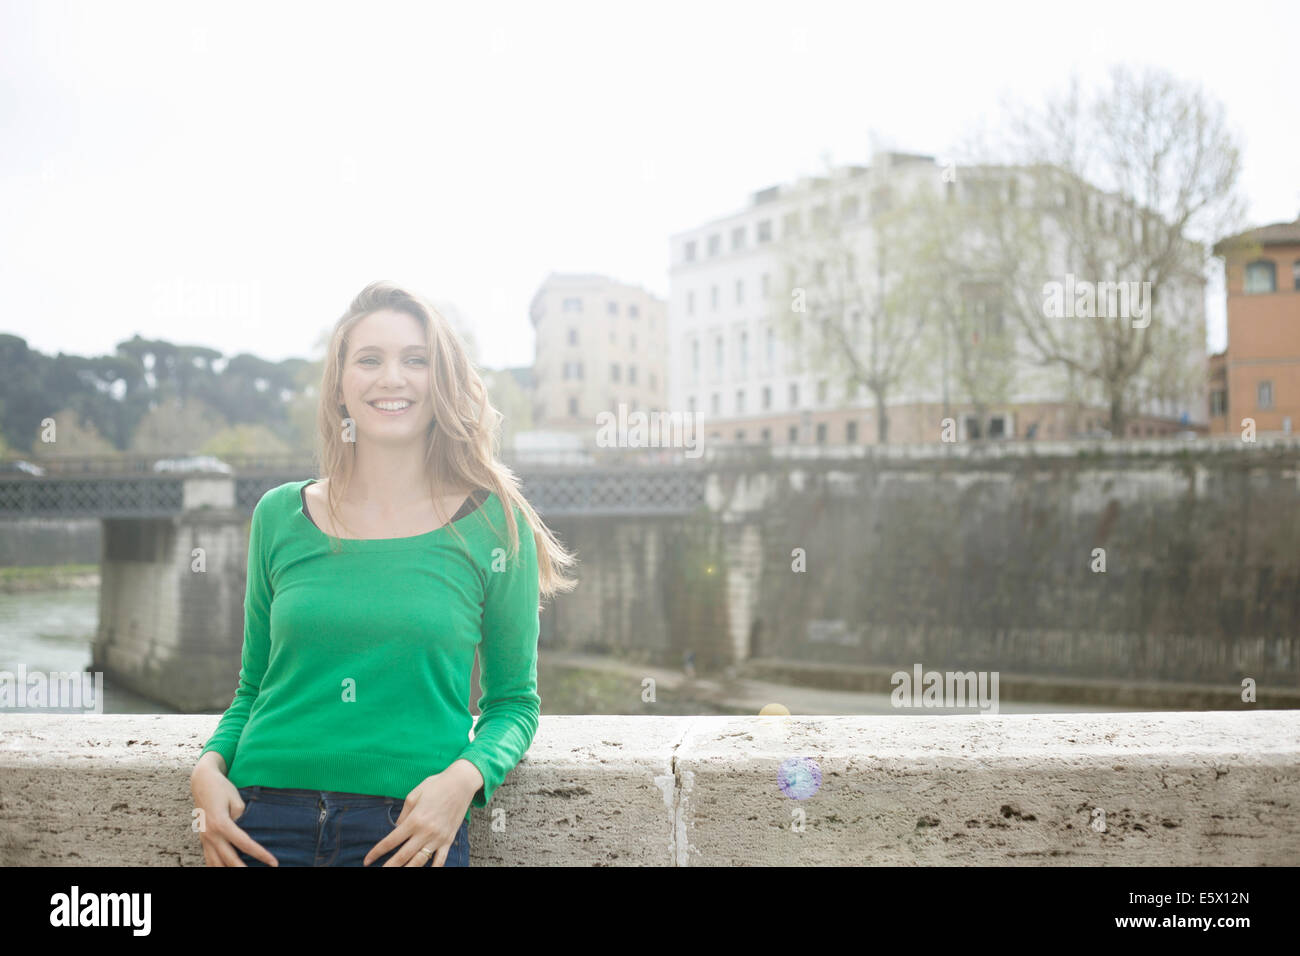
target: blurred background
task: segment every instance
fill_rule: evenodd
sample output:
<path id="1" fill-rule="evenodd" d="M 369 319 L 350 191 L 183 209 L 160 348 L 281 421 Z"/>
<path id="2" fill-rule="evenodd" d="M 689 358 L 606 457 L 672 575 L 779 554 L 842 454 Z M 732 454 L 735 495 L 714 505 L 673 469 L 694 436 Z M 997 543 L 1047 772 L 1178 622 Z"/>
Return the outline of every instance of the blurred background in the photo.
<path id="1" fill-rule="evenodd" d="M 312 449 L 325 334 L 360 288 L 385 277 L 427 295 L 465 339 L 504 418 L 501 453 L 546 521 L 578 556 L 580 585 L 542 613 L 539 672 L 544 714 L 971 713 L 971 705 L 921 697 L 927 674 L 975 674 L 1005 713 L 1300 706 L 1300 139 L 1288 80 L 1300 10 L 1279 2 L 1236 17 L 1211 4 L 935 4 L 905 9 L 850 3 L 444 5 L 49 3 L 2 1 L 0 37 L 0 671 L 104 672 L 106 712 L 222 712 L 237 684 L 248 515 L 268 488 L 316 475 Z M 192 574 L 191 546 L 200 539 L 210 555 L 205 575 Z M 196 503 L 210 493 L 230 503 L 216 516 Z"/>

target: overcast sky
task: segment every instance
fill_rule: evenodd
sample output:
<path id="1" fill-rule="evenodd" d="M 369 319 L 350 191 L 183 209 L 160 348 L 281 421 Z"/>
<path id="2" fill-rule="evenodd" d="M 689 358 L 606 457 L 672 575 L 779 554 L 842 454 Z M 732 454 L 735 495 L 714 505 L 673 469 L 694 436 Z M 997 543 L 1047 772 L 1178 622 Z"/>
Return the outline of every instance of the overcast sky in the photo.
<path id="1" fill-rule="evenodd" d="M 273 358 L 317 356 L 317 341 L 367 281 L 390 277 L 456 306 L 479 340 L 481 361 L 490 367 L 531 364 L 533 339 L 527 311 L 533 291 L 551 270 L 599 272 L 667 294 L 668 235 L 738 209 L 756 189 L 818 171 L 825 152 L 837 163 L 867 161 L 872 131 L 893 148 L 941 155 L 1008 96 L 1038 102 L 1077 69 L 1085 81 L 1098 82 L 1112 63 L 1156 64 L 1201 84 L 1223 102 L 1245 150 L 1243 186 L 1252 223 L 1290 221 L 1300 214 L 1300 137 L 1294 81 L 1300 5 L 1293 3 L 999 3 L 619 2 L 567 3 L 151 3 L 0 0 L 0 327 L 44 351 L 100 355 L 134 334 Z M 1211 346 L 1222 346 L 1221 309 L 1212 312 Z"/>

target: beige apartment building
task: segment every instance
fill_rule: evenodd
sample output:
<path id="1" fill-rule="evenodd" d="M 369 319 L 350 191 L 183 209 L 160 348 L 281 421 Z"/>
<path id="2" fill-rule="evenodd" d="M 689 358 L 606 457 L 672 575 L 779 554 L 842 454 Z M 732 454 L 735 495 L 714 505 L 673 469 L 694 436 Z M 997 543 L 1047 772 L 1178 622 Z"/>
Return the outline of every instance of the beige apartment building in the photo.
<path id="1" fill-rule="evenodd" d="M 535 428 L 594 435 L 598 413 L 609 412 L 617 417 L 620 403 L 631 411 L 661 411 L 667 408 L 666 358 L 668 325 L 666 303 L 643 288 L 600 275 L 551 273 L 535 293 L 529 311 L 535 334 L 533 411 Z"/>

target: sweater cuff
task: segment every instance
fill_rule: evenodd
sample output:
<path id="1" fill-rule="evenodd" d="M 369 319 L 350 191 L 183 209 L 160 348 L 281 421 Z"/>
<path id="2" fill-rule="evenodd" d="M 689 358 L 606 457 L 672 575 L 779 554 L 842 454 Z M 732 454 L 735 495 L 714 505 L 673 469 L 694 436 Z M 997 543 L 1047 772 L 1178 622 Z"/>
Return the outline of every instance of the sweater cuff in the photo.
<path id="1" fill-rule="evenodd" d="M 200 754 L 200 758 L 205 754 L 209 752 L 214 752 L 219 754 L 225 762 L 226 769 L 225 772 L 227 777 L 233 764 L 237 744 L 210 743 L 204 746 Z"/>
<path id="2" fill-rule="evenodd" d="M 490 764 L 470 748 L 465 751 L 461 753 L 457 759 L 462 759 L 472 764 L 479 772 L 483 779 L 484 783 L 476 792 L 471 800 L 470 806 L 474 808 L 485 808 L 493 792 L 497 788 L 493 785 L 490 773 Z"/>

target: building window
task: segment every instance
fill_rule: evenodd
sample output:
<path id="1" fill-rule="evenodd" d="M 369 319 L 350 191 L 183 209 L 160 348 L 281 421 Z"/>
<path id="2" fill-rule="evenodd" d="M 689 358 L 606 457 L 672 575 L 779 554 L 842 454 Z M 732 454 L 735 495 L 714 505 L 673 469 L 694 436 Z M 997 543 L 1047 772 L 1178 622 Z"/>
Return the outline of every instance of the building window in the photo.
<path id="1" fill-rule="evenodd" d="M 694 315 L 694 291 L 688 291 L 687 296 L 687 315 Z"/>
<path id="2" fill-rule="evenodd" d="M 820 380 L 817 385 L 817 403 L 820 405 L 825 405 L 827 401 L 827 393 L 828 389 L 826 380 Z"/>
<path id="3" fill-rule="evenodd" d="M 574 397 L 570 397 L 568 400 L 568 412 L 570 416 L 578 416 L 578 400 Z"/>
<path id="4" fill-rule="evenodd" d="M 711 397 L 711 409 L 712 413 L 716 418 L 720 413 L 720 393 L 713 393 Z"/>
<path id="5" fill-rule="evenodd" d="M 799 396 L 798 385 L 797 383 L 791 383 L 789 386 L 789 406 L 793 409 L 798 407 Z"/>
<path id="6" fill-rule="evenodd" d="M 798 437 L 798 427 L 793 425 L 788 428 L 788 441 L 791 445 L 797 443 Z"/>
<path id="7" fill-rule="evenodd" d="M 763 428 L 761 431 L 761 438 L 762 442 L 766 443 L 770 442 L 770 428 Z"/>
<path id="8" fill-rule="evenodd" d="M 1292 270 L 1293 274 L 1293 287 L 1295 291 L 1300 291 L 1300 259 L 1297 259 L 1293 264 Z"/>
<path id="9" fill-rule="evenodd" d="M 744 430 L 738 429 L 735 433 L 735 441 L 738 443 L 743 442 L 745 438 L 745 434 Z"/>
<path id="10" fill-rule="evenodd" d="M 700 370 L 700 351 L 698 338 L 692 341 L 692 361 L 693 381 L 698 381 Z"/>
<path id="11" fill-rule="evenodd" d="M 855 421 L 846 422 L 846 443 L 852 444 L 858 440 L 858 423 Z"/>
<path id="12" fill-rule="evenodd" d="M 818 423 L 816 427 L 816 440 L 818 444 L 825 443 L 827 435 L 827 427 L 825 423 Z"/>
<path id="13" fill-rule="evenodd" d="M 757 223 L 757 242 L 762 243 L 771 241 L 771 219 L 761 221 Z"/>
<path id="14" fill-rule="evenodd" d="M 747 332 L 742 331 L 740 337 L 740 377 L 743 379 L 747 377 L 748 363 L 748 337 Z"/>
<path id="15" fill-rule="evenodd" d="M 1272 293 L 1276 291 L 1276 275 L 1275 264 L 1268 260 L 1260 260 L 1246 265 L 1244 290 L 1246 294 Z"/>
<path id="16" fill-rule="evenodd" d="M 742 249 L 745 244 L 745 233 L 746 231 L 743 225 L 732 230 L 732 247 L 733 251 Z"/>
<path id="17" fill-rule="evenodd" d="M 568 345 L 578 345 L 578 332 L 576 328 L 570 328 L 568 331 Z"/>
<path id="18" fill-rule="evenodd" d="M 760 283 L 761 295 L 765 297 L 768 295 L 768 280 L 769 278 L 767 273 L 763 273 L 761 276 Z"/>
<path id="19" fill-rule="evenodd" d="M 684 248 L 684 262 L 691 262 L 695 261 L 696 255 L 696 241 L 690 241 L 685 243 Z"/>
<path id="20" fill-rule="evenodd" d="M 612 301 L 608 303 L 608 315 L 618 315 L 618 310 L 617 303 Z"/>
<path id="21" fill-rule="evenodd" d="M 694 414 L 696 410 L 696 397 L 692 395 L 688 399 L 688 409 L 691 414 Z"/>
<path id="22" fill-rule="evenodd" d="M 634 304 L 628 306 L 628 314 L 630 318 L 639 318 L 639 307 Z"/>
<path id="23" fill-rule="evenodd" d="M 783 236 L 796 236 L 801 232 L 800 215 L 798 211 L 794 211 L 785 215 L 783 221 Z"/>
<path id="24" fill-rule="evenodd" d="M 723 358 L 724 342 L 722 336 L 717 336 L 715 340 L 715 374 L 721 377 L 723 370 Z"/>
<path id="25" fill-rule="evenodd" d="M 769 374 L 772 370 L 774 361 L 775 331 L 770 325 L 766 330 L 766 367 Z"/>
<path id="26" fill-rule="evenodd" d="M 1257 407 L 1261 409 L 1273 409 L 1273 387 L 1271 381 L 1261 381 L 1257 387 Z"/>
<path id="27" fill-rule="evenodd" d="M 851 196 L 844 199 L 841 206 L 841 215 L 843 220 L 848 221 L 854 221 L 858 219 L 859 215 L 859 199 L 855 196 Z"/>
<path id="28" fill-rule="evenodd" d="M 735 300 L 736 304 L 741 304 L 743 301 L 743 280 L 737 278 L 735 288 Z"/>
<path id="29" fill-rule="evenodd" d="M 632 385 L 636 384 L 636 365 L 629 365 L 628 374 L 628 383 Z"/>
<path id="30" fill-rule="evenodd" d="M 720 235 L 715 234 L 708 238 L 708 254 L 710 257 L 718 255 L 720 251 Z"/>
<path id="31" fill-rule="evenodd" d="M 824 205 L 813 206 L 811 217 L 812 224 L 815 229 L 825 227 L 828 221 L 828 208 Z"/>
<path id="32" fill-rule="evenodd" d="M 610 369 L 610 378 L 611 382 L 616 382 L 620 381 L 620 366 L 616 363 L 612 363 Z"/>
<path id="33" fill-rule="evenodd" d="M 711 306 L 714 311 L 717 310 L 719 302 L 719 292 L 717 284 L 711 287 Z"/>
<path id="34" fill-rule="evenodd" d="M 582 312 L 582 298 L 565 298 L 562 303 L 562 311 L 567 312 Z"/>
<path id="35" fill-rule="evenodd" d="M 772 398 L 772 390 L 770 386 L 764 386 L 762 390 L 762 407 L 765 411 L 771 408 Z"/>
<path id="36" fill-rule="evenodd" d="M 1227 415 L 1227 394 L 1225 390 L 1215 390 L 1210 393 L 1210 417 L 1221 417 Z"/>
<path id="37" fill-rule="evenodd" d="M 736 414 L 739 415 L 744 413 L 744 390 L 736 390 L 735 405 Z"/>

